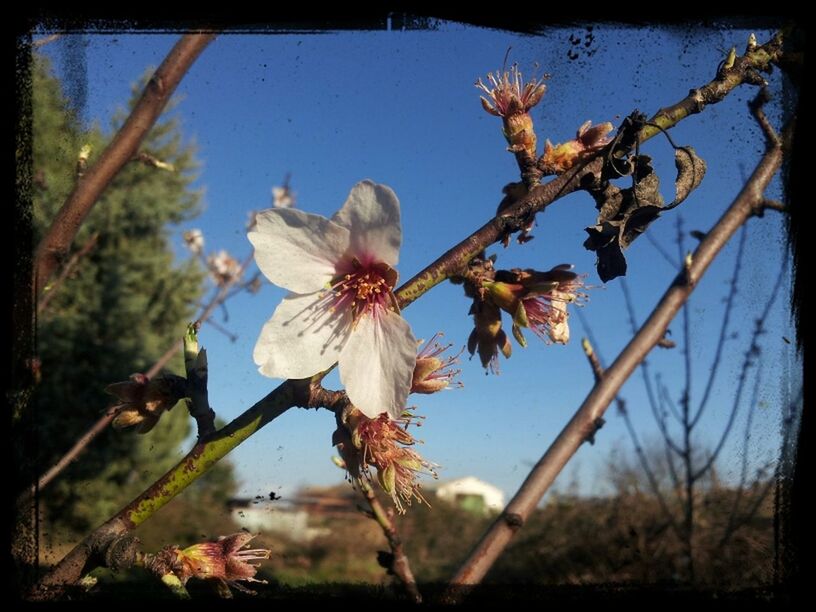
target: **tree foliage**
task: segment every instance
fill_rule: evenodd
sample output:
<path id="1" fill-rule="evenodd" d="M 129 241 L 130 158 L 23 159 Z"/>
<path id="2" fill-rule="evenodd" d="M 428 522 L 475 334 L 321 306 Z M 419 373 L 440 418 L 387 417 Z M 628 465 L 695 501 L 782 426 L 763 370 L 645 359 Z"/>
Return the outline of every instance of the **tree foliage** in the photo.
<path id="1" fill-rule="evenodd" d="M 75 253 L 94 235 L 96 244 L 78 262 L 38 318 L 37 350 L 43 376 L 32 400 L 29 416 L 40 438 L 38 461 L 43 469 L 57 460 L 112 402 L 104 390 L 106 384 L 127 379 L 133 372 L 145 372 L 172 343 L 179 340 L 202 292 L 203 273 L 195 261 L 175 263 L 170 241 L 171 226 L 198 213 L 200 194 L 192 188 L 197 166 L 194 146 L 183 141 L 177 118 L 160 119 L 146 140 L 141 151 L 174 167 L 170 172 L 136 160 L 128 164 L 107 189 L 83 225 L 73 247 Z M 147 436 L 109 429 L 42 495 L 49 512 L 64 527 L 79 531 L 95 526 L 175 463 L 180 456 L 180 444 L 190 432 L 189 418 L 183 406 L 178 406 Z M 83 127 L 46 61 L 38 57 L 33 66 L 33 212 L 35 241 L 40 240 L 80 176 L 79 152 L 90 146 L 89 166 L 104 148 L 108 135 L 97 126 Z M 183 375 L 183 362 L 180 353 L 167 368 Z M 234 487 L 231 472 L 220 483 L 227 491 Z M 124 112 L 114 119 L 113 131 L 124 121 Z M 141 88 L 134 86 L 131 106 Z"/>

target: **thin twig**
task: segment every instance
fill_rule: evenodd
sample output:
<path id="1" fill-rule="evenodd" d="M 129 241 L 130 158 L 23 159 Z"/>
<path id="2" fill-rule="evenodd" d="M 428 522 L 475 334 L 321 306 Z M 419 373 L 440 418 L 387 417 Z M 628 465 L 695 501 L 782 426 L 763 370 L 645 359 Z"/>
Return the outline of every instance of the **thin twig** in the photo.
<path id="1" fill-rule="evenodd" d="M 788 207 L 783 203 L 773 199 L 765 199 L 761 204 L 762 208 L 767 209 L 775 210 L 779 212 L 788 213 L 789 211 Z"/>
<path id="2" fill-rule="evenodd" d="M 57 278 L 41 296 L 37 308 L 38 314 L 43 312 L 54 295 L 62 284 L 74 270 L 79 262 L 84 257 L 95 247 L 99 237 L 99 232 L 95 232 L 84 244 L 70 259 L 63 268 Z"/>
<path id="3" fill-rule="evenodd" d="M 762 503 L 770 492 L 771 487 L 779 482 L 784 461 L 776 461 L 776 465 L 773 478 L 768 478 L 763 487 L 756 496 L 753 503 L 745 514 L 740 522 L 734 525 L 731 532 L 726 531 L 723 535 L 720 546 L 724 545 L 731 536 L 741 525 L 749 523 L 757 513 Z M 797 398 L 788 404 L 788 412 L 783 421 L 781 448 L 784 453 L 787 448 L 790 441 L 790 437 L 793 432 L 793 415 L 800 410 L 799 404 L 803 398 L 803 387 L 800 388 Z M 766 463 L 766 468 L 770 465 Z"/>
<path id="4" fill-rule="evenodd" d="M 695 414 L 691 421 L 692 428 L 696 425 L 702 415 L 711 392 L 722 358 L 722 353 L 727 336 L 731 314 L 733 310 L 735 297 L 738 291 L 738 284 L 747 233 L 747 226 L 744 226 L 740 236 L 734 269 L 726 302 L 723 320 L 721 325 L 720 332 L 707 383 L 699 405 Z"/>
<path id="5" fill-rule="evenodd" d="M 447 601 L 456 601 L 466 594 L 467 586 L 479 584 L 516 532 L 526 521 L 556 477 L 594 428 L 594 424 L 603 414 L 623 384 L 648 353 L 664 335 L 672 319 L 685 302 L 702 275 L 729 239 L 752 214 L 754 206 L 762 200 L 764 190 L 781 165 L 782 149 L 776 146 L 764 155 L 748 182 L 735 200 L 697 248 L 688 266 L 678 274 L 651 315 L 615 361 L 606 371 L 603 381 L 594 388 L 573 417 L 535 466 L 502 514 L 492 525 L 453 578 L 443 598 Z"/>
<path id="6" fill-rule="evenodd" d="M 764 112 L 764 105 L 771 100 L 771 96 L 767 87 L 762 87 L 756 97 L 749 103 L 749 107 L 765 136 L 767 141 L 771 143 L 775 146 L 780 146 L 781 142 L 780 138 L 776 131 L 771 124 Z"/>
<path id="7" fill-rule="evenodd" d="M 125 164 L 129 162 L 148 133 L 155 123 L 178 84 L 197 57 L 214 38 L 215 34 L 196 33 L 184 35 L 173 48 L 145 87 L 143 94 L 126 121 L 97 161 L 83 176 L 63 205 L 37 249 L 34 266 L 35 272 L 35 295 L 39 296 L 44 291 L 51 276 L 67 253 L 82 223 L 100 196 Z"/>
<path id="8" fill-rule="evenodd" d="M 660 243 L 652 234 L 652 232 L 644 232 L 644 234 L 648 240 L 662 257 L 666 260 L 673 269 L 677 269 L 679 267 L 679 263 L 670 255 Z"/>
<path id="9" fill-rule="evenodd" d="M 670 395 L 670 392 L 667 386 L 662 382 L 662 378 L 659 373 L 655 375 L 656 385 L 658 388 L 658 394 L 661 404 L 661 406 L 666 405 L 671 413 L 681 425 L 683 422 L 683 416 L 680 410 L 676 406 Z"/>
<path id="10" fill-rule="evenodd" d="M 706 472 L 716 460 L 723 447 L 735 420 L 737 414 L 745 384 L 748 379 L 748 372 L 760 350 L 758 343 L 759 336 L 765 333 L 764 322 L 767 318 L 773 305 L 776 301 L 785 275 L 781 271 L 777 276 L 774 286 L 760 316 L 756 319 L 753 333 L 748 348 L 745 353 L 734 400 L 727 424 L 714 450 L 706 462 L 697 471 L 695 477 L 698 477 Z M 788 262 L 788 255 L 787 250 L 782 263 L 782 271 Z"/>
<path id="11" fill-rule="evenodd" d="M 211 319 L 209 319 L 205 322 L 224 335 L 233 343 L 238 339 L 238 335 L 232 333 L 224 327 L 219 324 Z"/>
<path id="12" fill-rule="evenodd" d="M 419 591 L 407 557 L 404 552 L 401 539 L 397 531 L 392 512 L 386 510 L 370 485 L 363 477 L 357 481 L 371 509 L 370 517 L 377 522 L 388 542 L 392 556 L 388 569 L 401 581 L 409 595 L 416 604 L 422 603 L 422 597 Z"/>
<path id="13" fill-rule="evenodd" d="M 18 504 L 23 503 L 43 489 L 51 482 L 69 465 L 74 461 L 97 436 L 109 426 L 118 413 L 116 409 L 108 409 L 101 418 L 96 421 L 86 433 L 82 435 L 68 451 L 50 468 L 38 479 L 36 484 L 25 490 L 17 499 Z M 219 303 L 228 297 L 232 283 L 228 283 L 217 289 L 214 296 L 202 310 L 196 321 L 203 323 L 208 320 Z M 175 340 L 165 352 L 151 367 L 145 374 L 149 378 L 153 378 L 163 369 L 182 347 L 182 341 Z M 239 279 L 252 262 L 254 251 L 251 251 L 242 263 L 240 271 L 235 278 Z"/>
<path id="14" fill-rule="evenodd" d="M 751 429 L 758 402 L 758 396 L 762 378 L 762 368 L 760 363 L 757 368 L 748 415 L 747 415 L 745 428 L 743 436 L 743 442 L 741 463 L 740 478 L 737 486 L 727 524 L 718 546 L 719 550 L 723 548 L 735 530 L 738 522 L 737 517 L 740 505 L 747 481 L 749 448 L 749 444 L 751 436 Z"/>
<path id="15" fill-rule="evenodd" d="M 682 453 L 681 457 L 684 469 L 683 528 L 681 538 L 685 552 L 687 573 L 689 582 L 694 582 L 695 573 L 693 547 L 694 521 L 694 493 L 695 483 L 693 458 L 691 415 L 690 411 L 692 380 L 690 314 L 687 299 L 682 306 L 682 310 L 684 381 L 681 403 L 682 410 L 681 421 L 683 440 Z M 677 217 L 677 236 L 678 254 L 681 261 L 687 261 L 685 252 L 684 237 L 682 226 L 682 217 Z"/>
<path id="16" fill-rule="evenodd" d="M 641 445 L 624 400 L 620 395 L 615 395 L 615 401 L 618 412 L 624 420 L 626 426 L 642 468 L 646 475 L 649 486 L 667 520 L 675 533 L 680 535 L 679 528 L 660 489 L 658 482 Z M 590 363 L 597 384 L 601 382 L 605 372 L 600 355 L 596 353 L 589 339 L 585 339 L 582 343 L 585 353 Z M 584 321 L 584 329 L 588 331 L 588 327 Z"/>
<path id="17" fill-rule="evenodd" d="M 669 472 L 676 489 L 679 485 L 679 478 L 674 463 L 672 452 L 680 455 L 682 451 L 679 446 L 672 438 L 666 426 L 664 413 L 659 394 L 655 392 L 649 370 L 648 359 L 644 359 L 640 364 L 640 368 L 649 405 L 660 432 L 666 444 L 666 455 Z M 634 304 L 625 277 L 620 277 L 620 285 L 624 298 L 631 330 L 633 335 L 637 333 L 638 329 L 634 308 Z"/>

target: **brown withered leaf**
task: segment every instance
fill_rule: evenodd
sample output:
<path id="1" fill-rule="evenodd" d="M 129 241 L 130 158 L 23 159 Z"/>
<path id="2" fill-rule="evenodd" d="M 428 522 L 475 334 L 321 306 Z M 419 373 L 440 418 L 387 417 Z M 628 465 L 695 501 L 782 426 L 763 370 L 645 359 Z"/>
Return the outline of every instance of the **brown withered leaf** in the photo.
<path id="1" fill-rule="evenodd" d="M 705 161 L 697 155 L 695 150 L 690 146 L 686 146 L 675 149 L 675 165 L 678 172 L 675 183 L 676 198 L 672 203 L 665 207 L 667 210 L 675 207 L 685 200 L 691 192 L 699 186 L 705 174 L 707 167 Z"/>
<path id="2" fill-rule="evenodd" d="M 651 165 L 651 158 L 644 155 L 636 157 L 634 176 L 635 185 L 631 188 L 622 189 L 609 185 L 602 191 L 594 194 L 599 213 L 596 225 L 585 229 L 589 235 L 584 244 L 585 248 L 596 252 L 597 258 L 596 266 L 600 278 L 604 282 L 626 274 L 627 266 L 623 252 L 660 214 L 664 208 L 664 200 L 659 191 L 659 179 Z"/>

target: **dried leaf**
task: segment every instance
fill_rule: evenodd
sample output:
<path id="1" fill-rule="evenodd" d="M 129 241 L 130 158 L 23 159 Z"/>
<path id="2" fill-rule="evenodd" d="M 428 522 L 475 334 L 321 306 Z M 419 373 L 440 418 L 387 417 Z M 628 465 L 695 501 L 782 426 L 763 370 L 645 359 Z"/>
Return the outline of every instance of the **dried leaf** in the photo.
<path id="1" fill-rule="evenodd" d="M 599 209 L 598 220 L 599 223 L 610 220 L 616 217 L 620 212 L 624 197 L 621 189 L 609 182 L 603 192 L 593 192 L 592 194 L 596 201 L 597 208 Z"/>
<path id="2" fill-rule="evenodd" d="M 676 193 L 674 201 L 666 207 L 667 210 L 678 205 L 686 199 L 691 192 L 699 186 L 705 174 L 707 167 L 705 161 L 697 155 L 694 149 L 688 145 L 675 150 L 675 165 L 678 172 L 675 184 L 675 189 Z"/>
<path id="3" fill-rule="evenodd" d="M 596 268 L 603 283 L 626 274 L 627 266 L 623 251 L 662 213 L 664 201 L 659 189 L 659 179 L 652 167 L 650 157 L 643 155 L 635 158 L 635 169 L 633 174 L 635 182 L 634 188 L 622 189 L 609 185 L 603 191 L 594 193 L 599 210 L 597 225 L 585 229 L 589 235 L 584 244 L 585 248 L 596 252 L 597 257 Z"/>

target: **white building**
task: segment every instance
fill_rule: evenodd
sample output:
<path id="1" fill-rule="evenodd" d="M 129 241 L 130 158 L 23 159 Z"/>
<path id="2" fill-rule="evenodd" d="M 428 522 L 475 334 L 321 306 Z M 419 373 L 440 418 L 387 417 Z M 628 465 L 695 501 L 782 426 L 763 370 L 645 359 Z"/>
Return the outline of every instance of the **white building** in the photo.
<path id="1" fill-rule="evenodd" d="M 505 503 L 503 491 L 494 486 L 475 477 L 468 476 L 441 484 L 436 488 L 436 498 L 472 511 L 493 512 L 501 512 L 504 508 Z"/>

